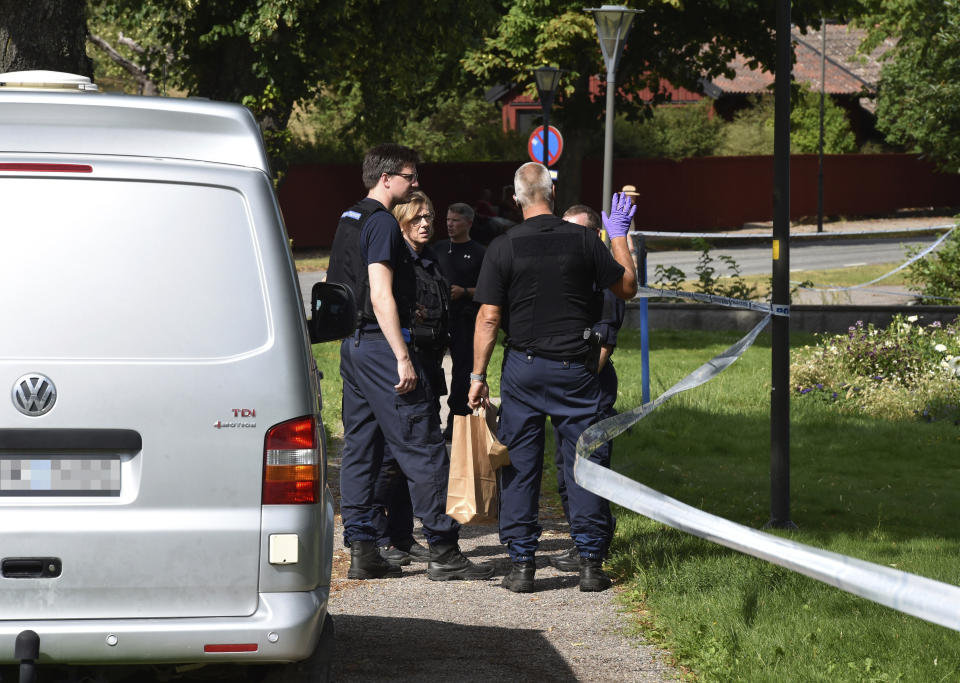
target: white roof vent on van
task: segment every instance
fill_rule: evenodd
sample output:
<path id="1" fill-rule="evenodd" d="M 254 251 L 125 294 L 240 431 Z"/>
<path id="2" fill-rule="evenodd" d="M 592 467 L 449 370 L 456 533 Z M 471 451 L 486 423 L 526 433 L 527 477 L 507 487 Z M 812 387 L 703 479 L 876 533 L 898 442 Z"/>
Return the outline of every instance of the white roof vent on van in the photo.
<path id="1" fill-rule="evenodd" d="M 99 87 L 92 83 L 89 77 L 69 73 L 41 70 L 32 70 L 4 73 L 0 74 L 0 89 L 73 91 L 80 92 L 84 91 L 97 92 Z"/>

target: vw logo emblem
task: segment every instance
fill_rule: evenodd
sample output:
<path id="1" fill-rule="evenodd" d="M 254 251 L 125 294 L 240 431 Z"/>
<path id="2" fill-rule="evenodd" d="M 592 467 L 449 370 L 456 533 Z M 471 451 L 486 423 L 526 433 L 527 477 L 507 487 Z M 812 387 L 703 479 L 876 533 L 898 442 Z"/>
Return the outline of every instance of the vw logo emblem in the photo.
<path id="1" fill-rule="evenodd" d="M 15 381 L 12 392 L 12 399 L 15 406 L 22 414 L 29 416 L 40 416 L 50 411 L 56 402 L 57 395 L 55 386 L 49 378 L 41 374 L 26 374 Z"/>

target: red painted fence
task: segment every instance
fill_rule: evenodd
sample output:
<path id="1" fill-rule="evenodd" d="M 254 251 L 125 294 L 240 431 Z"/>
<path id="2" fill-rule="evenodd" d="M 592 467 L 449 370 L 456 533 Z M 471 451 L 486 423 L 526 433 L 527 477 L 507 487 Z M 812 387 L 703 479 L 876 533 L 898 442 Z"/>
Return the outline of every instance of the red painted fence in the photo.
<path id="1" fill-rule="evenodd" d="M 633 183 L 640 193 L 635 224 L 638 229 L 687 232 L 736 228 L 747 222 L 772 221 L 773 157 L 711 157 L 680 160 L 615 159 L 613 188 Z M 960 175 L 939 173 L 932 164 L 913 155 L 890 154 L 886 155 L 832 155 L 824 157 L 824 213 L 829 216 L 880 215 L 902 209 L 960 206 Z M 364 195 L 359 164 L 292 165 L 278 194 L 293 247 L 330 247 L 340 213 Z M 517 162 L 423 164 L 420 168 L 420 184 L 435 203 L 442 222 L 446 206 L 455 202 L 474 203 L 486 187 L 497 200 L 504 185 L 511 184 Z M 795 155 L 791 164 L 791 219 L 817 215 L 817 155 Z M 582 199 L 599 209 L 602 204 L 602 161 L 591 159 L 583 162 Z"/>

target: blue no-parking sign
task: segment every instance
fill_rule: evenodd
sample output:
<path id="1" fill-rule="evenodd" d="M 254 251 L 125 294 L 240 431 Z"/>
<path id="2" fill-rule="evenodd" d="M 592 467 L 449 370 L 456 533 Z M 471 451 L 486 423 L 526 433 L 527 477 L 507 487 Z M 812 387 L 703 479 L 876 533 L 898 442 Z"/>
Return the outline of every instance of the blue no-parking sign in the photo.
<path id="1" fill-rule="evenodd" d="M 544 127 L 540 126 L 534 130 L 529 139 L 528 144 L 528 153 L 533 161 L 543 163 L 544 141 Z M 548 166 L 554 165 L 562 153 L 563 147 L 563 139 L 558 129 L 553 126 L 549 126 L 549 147 Z"/>

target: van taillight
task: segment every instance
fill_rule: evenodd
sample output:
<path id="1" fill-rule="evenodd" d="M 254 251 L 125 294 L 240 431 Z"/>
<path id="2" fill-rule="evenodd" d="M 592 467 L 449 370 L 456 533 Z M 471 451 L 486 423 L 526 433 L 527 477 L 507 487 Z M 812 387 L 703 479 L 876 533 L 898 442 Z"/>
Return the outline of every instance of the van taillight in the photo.
<path id="1" fill-rule="evenodd" d="M 306 416 L 281 423 L 269 428 L 265 439 L 264 458 L 264 475 L 262 504 L 313 504 L 319 501 L 319 483 L 321 467 L 317 425 L 314 416 Z"/>
<path id="2" fill-rule="evenodd" d="M 0 163 L 0 171 L 41 172 L 55 172 L 92 173 L 92 169 L 91 165 L 79 164 L 49 163 Z"/>

